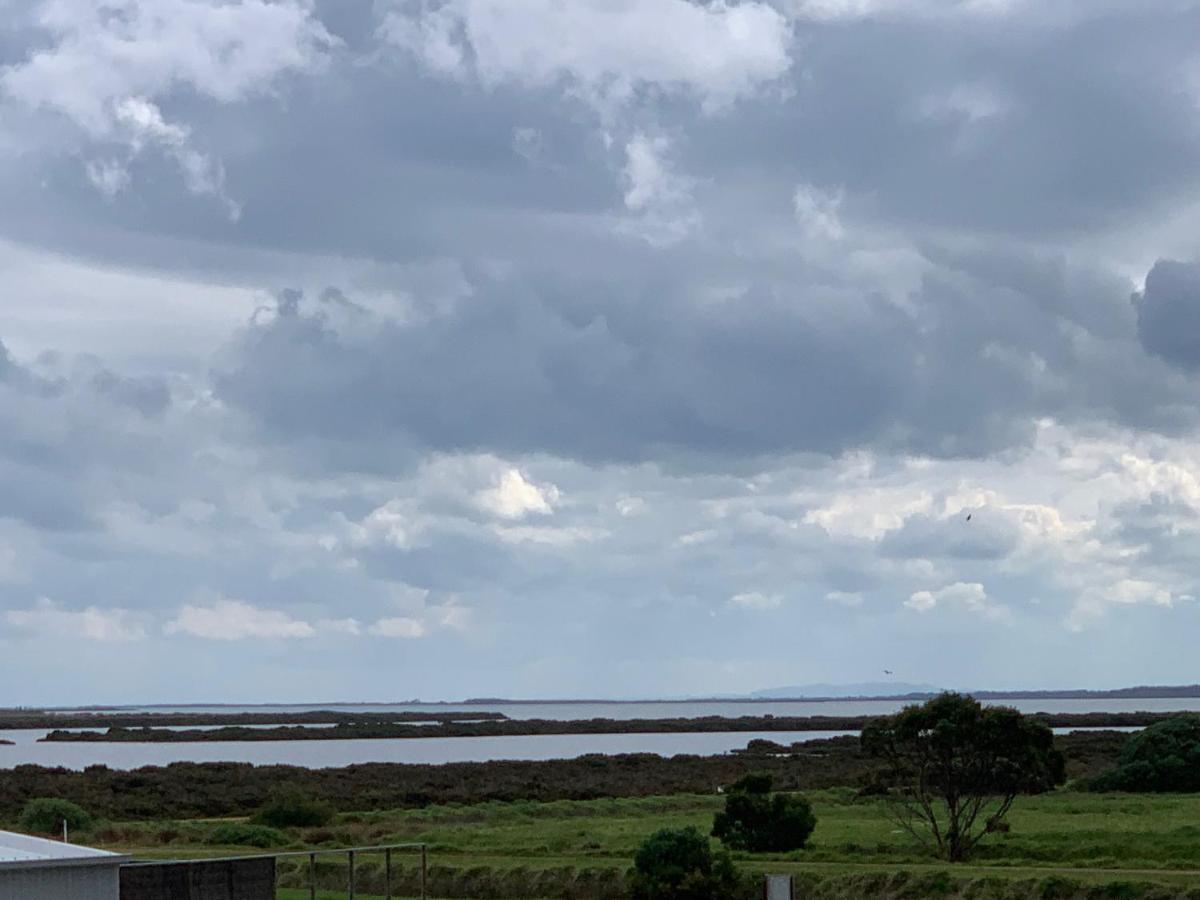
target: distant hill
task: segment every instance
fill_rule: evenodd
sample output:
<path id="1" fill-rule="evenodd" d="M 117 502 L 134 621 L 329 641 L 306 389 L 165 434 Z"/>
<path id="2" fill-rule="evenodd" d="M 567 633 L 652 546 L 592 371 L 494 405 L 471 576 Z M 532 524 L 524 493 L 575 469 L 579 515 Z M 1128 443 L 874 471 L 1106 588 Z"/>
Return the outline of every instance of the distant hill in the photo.
<path id="1" fill-rule="evenodd" d="M 898 682 L 869 682 L 850 684 L 828 684 L 824 683 L 779 687 L 756 691 L 746 696 L 750 699 L 913 699 L 935 694 L 944 689 L 933 685 Z M 1200 684 L 1187 685 L 1150 685 L 1111 689 L 978 690 L 957 689 L 981 700 L 1090 699 L 1145 699 L 1200 698 Z"/>
<path id="2" fill-rule="evenodd" d="M 812 698 L 828 699 L 882 697 L 935 694 L 942 690 L 938 686 L 894 681 L 844 684 L 820 683 L 777 687 L 755 691 L 748 695 L 751 699 L 789 699 Z"/>

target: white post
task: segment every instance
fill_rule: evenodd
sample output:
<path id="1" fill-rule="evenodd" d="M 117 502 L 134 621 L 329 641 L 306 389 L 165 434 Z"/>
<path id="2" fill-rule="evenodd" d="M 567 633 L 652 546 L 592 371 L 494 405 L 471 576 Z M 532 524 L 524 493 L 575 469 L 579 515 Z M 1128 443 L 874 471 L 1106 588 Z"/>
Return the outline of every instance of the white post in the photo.
<path id="1" fill-rule="evenodd" d="M 62 839 L 64 843 L 68 843 L 68 824 L 65 816 L 62 821 Z"/>

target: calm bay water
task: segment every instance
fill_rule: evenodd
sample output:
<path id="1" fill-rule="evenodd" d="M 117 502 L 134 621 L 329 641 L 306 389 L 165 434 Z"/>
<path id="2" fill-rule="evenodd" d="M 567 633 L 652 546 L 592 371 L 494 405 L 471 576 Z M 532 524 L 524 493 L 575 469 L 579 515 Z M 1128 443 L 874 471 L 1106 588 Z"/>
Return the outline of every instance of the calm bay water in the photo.
<path id="1" fill-rule="evenodd" d="M 845 731 L 562 735 L 313 741 L 219 742 L 162 744 L 150 743 L 36 743 L 47 732 L 39 731 L 0 731 L 0 738 L 15 741 L 14 746 L 0 746 L 0 769 L 27 763 L 76 769 L 99 763 L 119 770 L 184 761 L 201 762 L 227 761 L 260 764 L 286 764 L 313 768 L 334 767 L 371 762 L 432 763 L 572 758 L 587 754 L 653 753 L 668 756 L 684 753 L 710 755 L 743 748 L 755 737 L 784 743 L 853 734 Z"/>
<path id="2" fill-rule="evenodd" d="M 0 738 L 15 741 L 13 746 L 0 745 L 0 769 L 28 763 L 77 769 L 98 763 L 120 770 L 182 761 L 205 762 L 221 761 L 293 765 L 318 768 L 373 762 L 435 763 L 570 758 L 586 754 L 655 753 L 660 755 L 725 753 L 745 747 L 750 740 L 761 738 L 783 744 L 854 733 L 843 731 L 797 732 L 744 732 L 473 737 L 373 740 L 228 742 L 160 744 L 150 743 L 37 743 L 46 730 L 0 731 Z M 122 711 L 249 712 L 281 712 L 325 709 L 366 712 L 459 711 L 500 712 L 514 719 L 621 719 L 762 716 L 851 716 L 889 714 L 907 704 L 901 701 L 826 701 L 708 702 L 666 701 L 647 703 L 412 704 L 215 707 L 139 707 Z M 1137 712 L 1200 711 L 1200 698 L 999 701 L 1027 712 Z"/>
<path id="3" fill-rule="evenodd" d="M 568 702 L 543 701 L 510 703 L 434 704 L 331 704 L 227 706 L 168 706 L 122 707 L 122 712 L 190 712 L 194 713 L 291 712 L 326 710 L 353 712 L 498 712 L 512 719 L 542 719 L 559 720 L 601 718 L 624 720 L 632 719 L 761 716 L 852 716 L 890 714 L 913 702 L 888 700 L 818 700 L 731 701 Z M 997 705 L 1013 706 L 1025 713 L 1200 711 L 1200 698 L 1145 698 L 1141 699 L 1053 699 L 991 701 Z"/>

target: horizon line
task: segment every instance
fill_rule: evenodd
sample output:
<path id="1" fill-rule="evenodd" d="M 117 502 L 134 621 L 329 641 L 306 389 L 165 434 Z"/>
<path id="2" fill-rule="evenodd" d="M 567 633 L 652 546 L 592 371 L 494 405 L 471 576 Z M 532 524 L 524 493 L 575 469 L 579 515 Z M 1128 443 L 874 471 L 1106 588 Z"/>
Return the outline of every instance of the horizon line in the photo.
<path id="1" fill-rule="evenodd" d="M 629 698 L 580 697 L 558 698 L 479 697 L 449 700 L 428 700 L 417 698 L 386 701 L 352 700 L 304 701 L 202 702 L 108 703 L 68 705 L 27 705 L 0 707 L 0 711 L 103 711 L 164 708 L 185 709 L 205 707 L 327 707 L 485 705 L 604 704 L 704 703 L 836 702 L 859 701 L 895 701 L 925 699 L 947 691 L 957 692 L 981 699 L 1137 699 L 1167 699 L 1200 698 L 1200 683 L 1179 685 L 1139 685 L 1117 688 L 1095 689 L 976 689 L 944 688 L 886 694 L 753 696 L 762 690 L 748 694 Z"/>

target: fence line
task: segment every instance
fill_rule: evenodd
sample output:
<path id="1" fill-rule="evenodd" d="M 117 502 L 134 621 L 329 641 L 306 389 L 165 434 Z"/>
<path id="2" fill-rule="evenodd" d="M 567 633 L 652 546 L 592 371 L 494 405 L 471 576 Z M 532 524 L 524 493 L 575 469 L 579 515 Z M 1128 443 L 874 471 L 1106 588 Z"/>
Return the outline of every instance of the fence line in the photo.
<path id="1" fill-rule="evenodd" d="M 419 886 L 421 900 L 427 900 L 428 878 L 428 845 L 424 843 L 402 843 L 395 844 L 271 853 L 247 854 L 186 860 L 132 861 L 122 866 L 130 868 L 168 865 L 218 863 L 270 859 L 273 863 L 285 858 L 308 858 L 309 897 L 315 900 L 317 889 L 317 856 L 346 856 L 348 865 L 347 892 L 348 900 L 356 900 L 356 860 L 360 854 L 382 853 L 384 857 L 385 900 L 393 900 L 393 851 L 404 850 L 420 850 Z"/>

